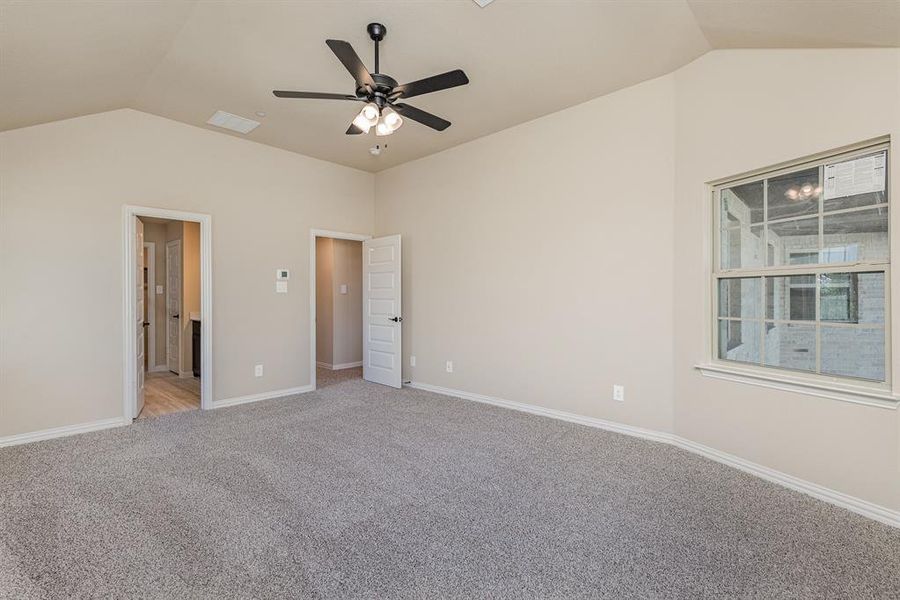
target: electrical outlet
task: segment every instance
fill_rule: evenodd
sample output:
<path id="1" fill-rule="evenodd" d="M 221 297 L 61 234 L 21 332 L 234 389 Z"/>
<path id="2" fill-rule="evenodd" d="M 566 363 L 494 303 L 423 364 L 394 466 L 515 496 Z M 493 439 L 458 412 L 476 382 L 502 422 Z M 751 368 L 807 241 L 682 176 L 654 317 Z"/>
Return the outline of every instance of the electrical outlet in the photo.
<path id="1" fill-rule="evenodd" d="M 453 372 L 453 362 L 451 361 L 446 361 L 446 372 L 451 373 Z"/>
<path id="2" fill-rule="evenodd" d="M 624 386 L 620 385 L 613 385 L 613 400 L 617 401 L 624 402 L 625 398 L 625 390 Z"/>
<path id="3" fill-rule="evenodd" d="M 255 377 L 262 377 L 264 372 L 262 363 L 257 365 L 255 365 L 255 367 L 254 371 Z"/>
<path id="4" fill-rule="evenodd" d="M 416 357 L 413 355 L 411 355 L 409 360 L 411 368 L 416 366 Z"/>

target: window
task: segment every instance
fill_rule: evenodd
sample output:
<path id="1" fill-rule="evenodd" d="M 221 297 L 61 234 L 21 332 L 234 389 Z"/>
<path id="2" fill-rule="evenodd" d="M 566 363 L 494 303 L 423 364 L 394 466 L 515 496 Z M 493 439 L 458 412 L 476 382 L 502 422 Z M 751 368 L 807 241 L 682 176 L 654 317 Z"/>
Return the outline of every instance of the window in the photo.
<path id="1" fill-rule="evenodd" d="M 716 359 L 764 368 L 800 371 L 822 376 L 851 378 L 884 383 L 889 375 L 887 323 L 889 266 L 887 144 L 881 144 L 714 187 L 716 237 L 713 274 L 714 298 L 713 346 Z"/>

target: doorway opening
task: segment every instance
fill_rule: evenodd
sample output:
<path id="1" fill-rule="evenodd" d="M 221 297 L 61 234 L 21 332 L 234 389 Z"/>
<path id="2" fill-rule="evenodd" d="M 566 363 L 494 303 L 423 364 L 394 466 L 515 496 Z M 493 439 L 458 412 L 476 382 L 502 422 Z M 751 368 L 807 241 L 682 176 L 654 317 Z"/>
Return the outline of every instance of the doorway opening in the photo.
<path id="1" fill-rule="evenodd" d="M 310 387 L 317 390 L 317 378 L 327 385 L 361 377 L 367 381 L 397 388 L 402 387 L 402 368 L 401 239 L 399 234 L 373 239 L 369 236 L 321 230 L 310 230 Z M 355 260 L 351 266 L 334 265 L 335 247 L 339 248 L 337 256 L 344 256 Z M 339 320 L 343 319 L 335 334 L 335 312 L 337 306 Z M 357 242 L 359 246 L 345 245 L 344 241 Z M 343 345 L 335 351 L 335 343 Z M 358 369 L 345 373 L 340 371 Z"/>
<path id="2" fill-rule="evenodd" d="M 145 419 L 173 413 L 210 407 L 211 401 L 211 328 L 210 225 L 208 215 L 125 206 L 125 362 L 126 366 L 123 411 L 126 419 Z"/>
<path id="3" fill-rule="evenodd" d="M 319 388 L 329 387 L 340 382 L 363 378 L 363 327 L 362 260 L 363 244 L 362 240 L 322 235 L 314 236 L 315 250 L 315 382 Z"/>

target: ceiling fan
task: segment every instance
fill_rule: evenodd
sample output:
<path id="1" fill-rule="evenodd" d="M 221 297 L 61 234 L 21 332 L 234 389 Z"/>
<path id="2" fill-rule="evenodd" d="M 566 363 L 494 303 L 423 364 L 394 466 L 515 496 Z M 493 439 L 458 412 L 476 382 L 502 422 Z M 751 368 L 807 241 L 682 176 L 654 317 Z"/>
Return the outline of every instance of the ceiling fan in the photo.
<path id="1" fill-rule="evenodd" d="M 447 120 L 399 101 L 416 96 L 468 84 L 469 80 L 464 72 L 459 69 L 401 85 L 394 78 L 379 72 L 379 43 L 386 36 L 386 27 L 378 23 L 370 23 L 366 30 L 375 45 L 374 64 L 376 73 L 370 73 L 350 44 L 345 41 L 329 39 L 325 42 L 353 77 L 356 84 L 355 95 L 346 94 L 274 90 L 273 94 L 280 98 L 296 98 L 342 100 L 364 102 L 365 106 L 353 120 L 345 134 L 354 135 L 368 133 L 373 126 L 377 136 L 390 135 L 403 124 L 403 116 L 442 132 L 452 124 Z"/>

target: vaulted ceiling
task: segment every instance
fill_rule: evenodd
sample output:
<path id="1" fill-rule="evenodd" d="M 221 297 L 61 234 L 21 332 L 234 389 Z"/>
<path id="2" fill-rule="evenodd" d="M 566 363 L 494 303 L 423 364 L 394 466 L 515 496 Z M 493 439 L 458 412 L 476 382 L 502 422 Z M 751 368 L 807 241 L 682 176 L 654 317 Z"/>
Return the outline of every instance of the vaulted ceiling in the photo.
<path id="1" fill-rule="evenodd" d="M 900 1 L 736 0 L 544 1 L 496 0 L 484 9 L 470 0 L 372 1 L 196 2 L 192 0 L 138 1 L 1 1 L 0 6 L 0 129 L 5 130 L 128 106 L 200 127 L 218 109 L 261 121 L 262 125 L 244 138 L 369 171 L 381 170 L 573 105 L 674 70 L 714 48 L 900 47 Z M 275 89 L 353 93 L 353 81 L 324 43 L 325 38 L 347 39 L 371 69 L 373 49 L 364 28 L 372 20 L 386 24 L 389 33 L 381 48 L 381 70 L 404 82 L 460 67 L 467 72 L 471 85 L 416 98 L 408 102 L 454 122 L 443 134 L 411 122 L 385 140 L 389 148 L 376 158 L 367 149 L 376 143 L 376 137 L 343 135 L 359 106 L 351 102 L 276 99 L 270 92 Z"/>

